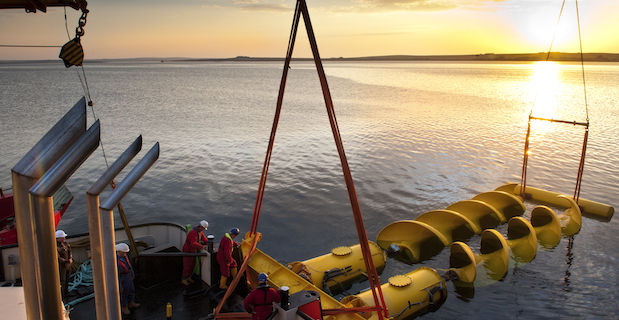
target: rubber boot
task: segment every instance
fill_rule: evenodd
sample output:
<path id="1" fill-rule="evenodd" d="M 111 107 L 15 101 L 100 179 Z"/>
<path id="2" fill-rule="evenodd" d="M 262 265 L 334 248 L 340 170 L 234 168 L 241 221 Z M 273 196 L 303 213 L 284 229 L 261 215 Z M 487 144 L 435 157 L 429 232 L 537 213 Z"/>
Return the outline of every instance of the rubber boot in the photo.
<path id="1" fill-rule="evenodd" d="M 229 277 L 221 276 L 219 288 L 222 289 L 227 289 L 228 287 L 227 282 L 227 278 Z"/>
<path id="2" fill-rule="evenodd" d="M 191 276 L 187 278 L 187 281 L 190 283 L 194 283 L 195 282 L 192 278 Z"/>
<path id="3" fill-rule="evenodd" d="M 190 284 L 190 282 L 186 279 L 182 279 L 182 284 L 186 286 L 189 286 Z"/>
<path id="4" fill-rule="evenodd" d="M 232 278 L 236 278 L 237 274 L 237 270 L 236 268 L 232 268 L 231 271 L 231 276 Z"/>
<path id="5" fill-rule="evenodd" d="M 136 302 L 132 301 L 128 304 L 128 308 L 135 309 L 139 308 L 141 305 L 138 303 L 134 303 Z"/>
<path id="6" fill-rule="evenodd" d="M 122 306 L 122 313 L 125 315 L 130 315 L 131 313 L 131 312 L 128 307 L 128 305 L 124 305 L 126 306 Z"/>

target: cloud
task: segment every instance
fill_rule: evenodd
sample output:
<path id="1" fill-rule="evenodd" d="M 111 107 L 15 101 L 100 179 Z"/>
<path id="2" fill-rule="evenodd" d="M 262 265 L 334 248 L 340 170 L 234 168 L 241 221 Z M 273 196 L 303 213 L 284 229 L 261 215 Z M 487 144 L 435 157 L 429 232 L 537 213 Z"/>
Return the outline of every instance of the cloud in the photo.
<path id="1" fill-rule="evenodd" d="M 286 13 L 294 11 L 294 8 L 288 7 L 287 5 L 281 4 L 256 4 L 252 5 L 249 5 L 240 7 L 241 10 L 246 11 L 260 11 L 265 12 L 282 13 Z"/>
<path id="2" fill-rule="evenodd" d="M 494 11 L 492 4 L 505 2 L 510 0 L 338 0 L 332 2 L 333 5 L 329 7 L 312 7 L 312 3 L 307 3 L 310 7 L 310 11 L 318 11 L 337 13 L 381 13 L 404 12 L 431 12 L 444 11 L 456 9 L 461 9 L 479 11 Z M 292 12 L 295 9 L 286 4 L 268 4 L 261 0 L 231 0 L 237 8 L 244 11 L 282 13 Z M 341 5 L 346 2 L 350 5 Z"/>
<path id="3" fill-rule="evenodd" d="M 379 13 L 402 12 L 431 12 L 451 10 L 459 8 L 471 10 L 479 10 L 476 8 L 499 2 L 503 2 L 506 0 L 352 0 L 353 5 L 345 7 L 332 7 L 331 11 L 339 13 Z"/>

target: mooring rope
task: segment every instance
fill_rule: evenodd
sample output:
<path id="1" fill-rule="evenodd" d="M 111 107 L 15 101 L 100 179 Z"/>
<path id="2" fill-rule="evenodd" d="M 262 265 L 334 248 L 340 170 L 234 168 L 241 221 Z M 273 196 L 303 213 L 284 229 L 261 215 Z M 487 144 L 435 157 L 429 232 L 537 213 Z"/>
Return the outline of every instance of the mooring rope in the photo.
<path id="1" fill-rule="evenodd" d="M 68 291 L 70 292 L 74 290 L 79 286 L 94 286 L 94 281 L 91 261 L 90 259 L 85 262 L 81 264 L 76 272 L 71 275 L 72 281 L 70 281 L 68 287 Z M 65 306 L 71 306 L 90 299 L 94 298 L 94 293 L 90 294 L 71 301 L 65 304 Z"/>

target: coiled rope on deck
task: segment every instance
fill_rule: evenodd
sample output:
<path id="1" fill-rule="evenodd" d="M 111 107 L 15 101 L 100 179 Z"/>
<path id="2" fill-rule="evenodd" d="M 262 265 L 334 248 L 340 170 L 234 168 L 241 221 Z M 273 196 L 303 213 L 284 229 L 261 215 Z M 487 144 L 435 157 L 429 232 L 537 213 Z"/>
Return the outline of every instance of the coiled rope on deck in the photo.
<path id="1" fill-rule="evenodd" d="M 90 259 L 78 266 L 78 270 L 74 273 L 71 276 L 72 281 L 69 282 L 69 286 L 68 291 L 70 292 L 74 290 L 79 286 L 94 286 L 94 281 L 91 261 Z M 90 299 L 94 298 L 94 293 L 92 293 L 87 295 L 71 301 L 65 304 L 65 306 L 71 306 Z"/>

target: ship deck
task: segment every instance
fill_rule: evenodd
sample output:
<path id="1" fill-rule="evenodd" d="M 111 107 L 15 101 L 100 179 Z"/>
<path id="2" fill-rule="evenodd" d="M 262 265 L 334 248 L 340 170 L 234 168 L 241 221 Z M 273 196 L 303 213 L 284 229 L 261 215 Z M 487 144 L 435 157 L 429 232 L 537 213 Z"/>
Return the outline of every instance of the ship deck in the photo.
<path id="1" fill-rule="evenodd" d="M 167 319 L 166 307 L 169 302 L 172 307 L 172 319 L 206 319 L 212 313 L 223 293 L 223 291 L 215 287 L 211 288 L 200 280 L 186 288 L 180 281 L 171 281 L 167 280 L 151 287 L 146 287 L 136 284 L 136 296 L 135 301 L 142 305 L 137 309 L 132 309 L 132 315 L 123 315 L 123 319 Z M 95 319 L 95 299 L 93 298 L 74 305 L 70 311 L 69 315 L 72 320 Z M 226 304 L 224 308 L 231 311 L 242 311 L 238 309 L 242 306 L 242 297 L 238 295 L 233 295 Z M 76 298 L 70 296 L 69 300 Z"/>

